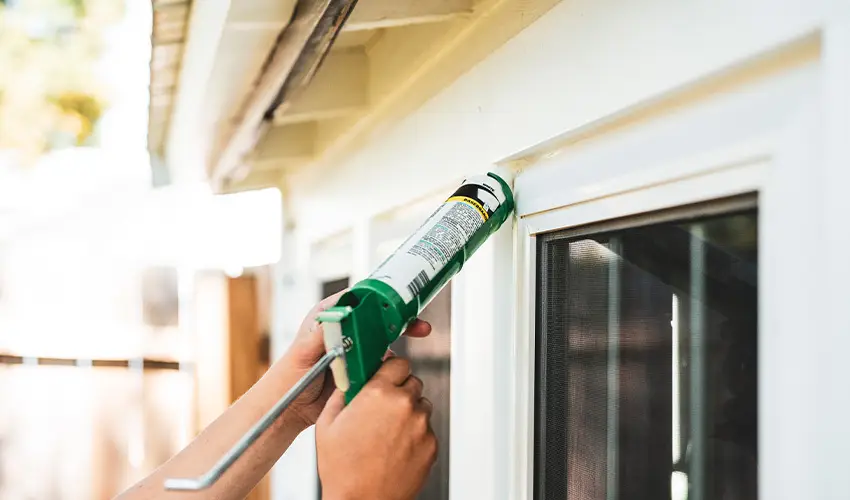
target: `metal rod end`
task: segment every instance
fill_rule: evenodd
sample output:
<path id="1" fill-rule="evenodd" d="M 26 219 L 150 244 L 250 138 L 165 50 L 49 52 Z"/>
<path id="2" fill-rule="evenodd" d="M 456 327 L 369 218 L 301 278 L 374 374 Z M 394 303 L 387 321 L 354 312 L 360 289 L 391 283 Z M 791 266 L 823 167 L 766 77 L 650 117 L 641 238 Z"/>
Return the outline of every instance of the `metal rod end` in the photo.
<path id="1" fill-rule="evenodd" d="M 321 358 L 275 405 L 269 412 L 245 434 L 240 439 L 208 472 L 201 476 L 194 478 L 169 478 L 164 481 L 165 490 L 178 491 L 199 491 L 210 487 L 259 437 L 284 411 L 292 401 L 336 359 L 344 356 L 345 352 L 342 344 L 334 347 Z"/>
<path id="2" fill-rule="evenodd" d="M 208 478 L 201 477 L 203 478 L 174 478 L 166 479 L 165 484 L 165 489 L 173 491 L 196 491 L 208 488 L 213 482 L 206 479 Z"/>

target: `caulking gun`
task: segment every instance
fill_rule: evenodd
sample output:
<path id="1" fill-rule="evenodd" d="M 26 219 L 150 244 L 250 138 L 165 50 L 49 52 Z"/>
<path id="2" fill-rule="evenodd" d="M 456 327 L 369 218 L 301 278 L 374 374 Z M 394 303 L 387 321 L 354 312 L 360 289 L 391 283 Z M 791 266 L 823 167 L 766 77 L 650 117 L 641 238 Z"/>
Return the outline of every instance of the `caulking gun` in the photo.
<path id="1" fill-rule="evenodd" d="M 299 382 L 206 473 L 196 478 L 176 478 L 165 480 L 167 490 L 202 490 L 212 485 L 284 411 L 311 382 L 330 366 L 336 387 L 345 393 L 346 404 L 350 402 L 377 371 L 388 348 L 441 290 L 461 269 L 464 264 L 485 241 L 502 226 L 514 209 L 513 193 L 507 183 L 495 173 L 468 177 L 453 194 L 392 254 L 368 277 L 356 284 L 340 298 L 335 306 L 319 313 L 317 320 L 323 327 L 326 353 Z"/>

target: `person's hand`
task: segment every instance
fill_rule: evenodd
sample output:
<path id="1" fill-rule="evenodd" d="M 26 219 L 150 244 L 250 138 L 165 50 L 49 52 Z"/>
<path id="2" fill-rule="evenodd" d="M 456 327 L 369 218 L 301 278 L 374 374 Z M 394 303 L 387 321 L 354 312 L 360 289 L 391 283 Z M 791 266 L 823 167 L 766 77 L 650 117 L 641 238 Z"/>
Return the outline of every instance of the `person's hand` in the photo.
<path id="1" fill-rule="evenodd" d="M 410 363 L 403 359 L 391 356 L 346 408 L 342 393 L 336 390 L 316 423 L 316 442 L 319 474 L 324 498 L 330 500 L 366 499 L 385 500 L 413 500 L 423 486 L 437 457 L 437 442 L 429 423 L 432 406 L 428 400 L 421 397 L 423 386 L 421 380 L 410 374 Z"/>
<path id="2" fill-rule="evenodd" d="M 276 362 L 295 380 L 303 376 L 325 353 L 322 327 L 316 320 L 317 314 L 336 304 L 342 294 L 348 290 L 344 290 L 321 301 L 307 314 L 300 327 L 294 341 L 283 358 Z M 289 409 L 297 416 L 305 428 L 316 423 L 318 417 L 335 388 L 332 377 L 322 374 L 306 389 L 299 396 L 292 404 Z M 425 337 L 431 333 L 431 325 L 424 321 L 416 320 L 408 328 L 404 334 L 411 337 Z"/>

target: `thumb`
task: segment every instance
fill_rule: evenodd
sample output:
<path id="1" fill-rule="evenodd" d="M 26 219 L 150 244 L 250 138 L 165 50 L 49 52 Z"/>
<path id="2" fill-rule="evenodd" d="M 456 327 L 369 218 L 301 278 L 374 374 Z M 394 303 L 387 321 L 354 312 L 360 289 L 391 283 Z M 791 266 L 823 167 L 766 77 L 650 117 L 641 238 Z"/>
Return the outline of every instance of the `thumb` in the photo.
<path id="1" fill-rule="evenodd" d="M 328 425 L 333 422 L 345 407 L 344 393 L 338 390 L 334 390 L 333 394 L 329 398 L 322 412 L 317 420 L 317 426 Z"/>

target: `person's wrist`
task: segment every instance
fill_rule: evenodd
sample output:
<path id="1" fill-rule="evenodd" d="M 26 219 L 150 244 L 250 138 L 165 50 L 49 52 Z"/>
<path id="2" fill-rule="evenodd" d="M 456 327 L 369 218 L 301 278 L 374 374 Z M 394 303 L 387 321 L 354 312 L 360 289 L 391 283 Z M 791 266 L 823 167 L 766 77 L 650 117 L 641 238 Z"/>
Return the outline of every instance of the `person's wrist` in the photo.
<path id="1" fill-rule="evenodd" d="M 323 491 L 322 492 L 321 500 L 358 500 L 356 496 L 342 492 L 327 491 L 324 484 L 322 486 Z"/>
<path id="2" fill-rule="evenodd" d="M 276 385 L 271 390 L 276 399 L 275 403 L 287 393 L 299 381 L 303 374 L 299 372 L 298 368 L 294 366 L 283 357 L 271 365 L 266 378 Z M 299 433 L 311 426 L 313 423 L 308 421 L 301 410 L 301 405 L 296 398 L 283 413 L 277 424 L 280 426 L 293 431 Z"/>

